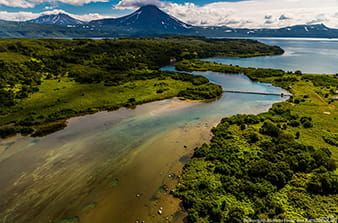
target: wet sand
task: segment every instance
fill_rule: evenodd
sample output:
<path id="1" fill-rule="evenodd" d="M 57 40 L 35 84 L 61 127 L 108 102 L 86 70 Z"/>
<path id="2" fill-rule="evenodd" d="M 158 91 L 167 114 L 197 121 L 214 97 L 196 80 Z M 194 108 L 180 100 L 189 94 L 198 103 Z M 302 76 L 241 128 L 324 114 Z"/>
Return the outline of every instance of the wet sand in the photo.
<path id="1" fill-rule="evenodd" d="M 0 182 L 2 189 L 0 193 L 0 219 L 2 223 L 23 222 L 56 222 L 63 219 L 78 216 L 82 222 L 134 222 L 137 218 L 150 219 L 157 211 L 154 205 L 160 202 L 170 200 L 171 205 L 163 205 L 163 216 L 171 209 L 177 209 L 179 201 L 166 193 L 158 193 L 160 186 L 166 184 L 173 189 L 175 182 L 167 177 L 171 172 L 178 175 L 184 163 L 178 160 L 183 156 L 192 155 L 193 148 L 208 140 L 210 126 L 198 121 L 177 124 L 155 133 L 149 137 L 141 132 L 134 131 L 138 134 L 135 141 L 125 142 L 125 128 L 136 122 L 134 118 L 137 114 L 142 126 L 142 120 L 154 117 L 162 116 L 167 113 L 177 112 L 183 109 L 189 109 L 199 103 L 189 103 L 175 99 L 143 105 L 134 110 L 123 109 L 113 112 L 102 112 L 91 115 L 69 119 L 69 125 L 66 129 L 43 138 L 17 137 L 0 141 Z M 141 131 L 151 132 L 149 128 Z"/>
<path id="2" fill-rule="evenodd" d="M 95 208 L 89 212 L 81 215 L 81 222 L 87 223 L 94 222 L 143 222 L 183 222 L 184 213 L 179 206 L 180 200 L 173 197 L 169 192 L 174 189 L 177 182 L 177 176 L 180 176 L 184 164 L 192 154 L 194 148 L 204 143 L 209 141 L 211 137 L 210 130 L 216 123 L 197 122 L 181 127 L 157 137 L 139 148 L 130 156 L 128 161 L 118 175 L 119 180 L 119 184 L 103 193 L 101 200 Z M 162 214 L 157 213 L 161 208 Z"/>

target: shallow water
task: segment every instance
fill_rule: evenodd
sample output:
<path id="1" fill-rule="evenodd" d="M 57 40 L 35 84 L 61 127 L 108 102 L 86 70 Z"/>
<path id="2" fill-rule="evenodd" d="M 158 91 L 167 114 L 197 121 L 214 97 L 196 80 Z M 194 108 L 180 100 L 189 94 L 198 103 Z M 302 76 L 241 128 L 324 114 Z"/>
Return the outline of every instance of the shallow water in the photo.
<path id="1" fill-rule="evenodd" d="M 82 223 L 103 222 L 135 222 L 136 220 L 150 222 L 181 222 L 184 215 L 179 206 L 179 201 L 168 194 L 164 189 L 174 189 L 177 175 L 181 175 L 181 169 L 192 153 L 194 148 L 211 139 L 210 129 L 218 123 L 222 117 L 242 113 L 256 114 L 268 110 L 273 103 L 287 99 L 276 96 L 225 93 L 220 99 L 206 103 L 202 102 L 188 102 L 177 99 L 166 100 L 140 105 L 133 109 L 122 109 L 111 112 L 100 112 L 95 114 L 69 119 L 67 127 L 63 130 L 42 138 L 33 138 L 20 136 L 0 141 L 0 222 L 6 223 L 53 222 L 69 217 L 78 216 Z M 328 55 L 337 58 L 335 41 L 329 43 L 325 41 L 319 42 L 320 50 L 316 50 L 312 40 L 300 42 L 295 40 L 264 40 L 271 44 L 280 45 L 287 50 L 283 56 L 233 59 L 231 60 L 250 64 L 247 66 L 298 69 L 315 73 L 336 73 L 332 61 L 327 65 L 323 64 Z M 210 72 L 197 73 L 220 85 L 226 90 L 238 90 L 281 93 L 286 91 L 267 84 L 251 82 L 245 75 L 228 75 Z M 162 215 L 157 214 L 160 207 L 164 208 Z M 318 60 L 312 55 L 320 51 Z M 323 66 L 317 66 L 313 61 L 319 61 Z M 297 56 L 300 62 L 292 62 Z M 164 70 L 172 70 L 172 67 L 165 67 Z M 229 61 L 222 57 L 221 61 Z M 209 60 L 219 60 L 217 57 Z M 312 60 L 307 59 L 309 54 Z"/>
<path id="2" fill-rule="evenodd" d="M 157 191 L 164 182 L 168 185 L 172 184 L 166 177 L 171 171 L 179 176 L 183 163 L 179 160 L 192 154 L 193 148 L 202 144 L 210 139 L 210 129 L 218 123 L 222 117 L 240 113 L 258 113 L 266 110 L 274 103 L 285 99 L 278 96 L 252 95 L 225 93 L 220 99 L 210 102 L 190 102 L 174 99 L 155 102 L 138 106 L 134 109 L 122 109 L 112 112 L 100 112 L 95 114 L 69 119 L 67 127 L 63 130 L 42 138 L 19 137 L 2 140 L 0 144 L 0 182 L 2 189 L 0 193 L 0 206 L 3 211 L 0 214 L 2 222 L 52 222 L 67 217 L 80 216 L 82 222 L 101 222 L 110 220 L 114 222 L 132 222 L 138 219 L 152 219 L 156 217 L 156 206 L 162 201 L 157 198 L 163 196 Z M 285 92 L 281 89 L 275 88 L 268 84 L 254 83 L 243 75 L 227 75 L 209 72 L 200 74 L 221 85 L 228 90 L 245 90 L 263 92 Z M 171 199 L 172 207 L 162 207 L 166 210 L 178 208 L 178 200 L 166 197 L 167 201 Z M 164 69 L 173 69 L 169 67 Z M 175 216 L 166 216 L 171 218 Z"/>

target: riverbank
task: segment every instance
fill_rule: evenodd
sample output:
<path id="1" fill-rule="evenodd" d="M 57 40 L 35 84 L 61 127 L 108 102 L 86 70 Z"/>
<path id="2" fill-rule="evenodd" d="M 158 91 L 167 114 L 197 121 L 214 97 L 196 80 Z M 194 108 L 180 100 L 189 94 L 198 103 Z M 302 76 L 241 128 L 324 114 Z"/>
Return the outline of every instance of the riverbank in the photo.
<path id="1" fill-rule="evenodd" d="M 98 40 L 84 39 L 66 40 L 58 39 L 30 40 L 6 39 L 0 40 L 0 46 L 2 50 L 0 54 L 0 71 L 3 75 L 0 78 L 0 137 L 4 138 L 19 133 L 23 135 L 42 136 L 61 130 L 66 126 L 65 119 L 104 110 L 115 110 L 121 107 L 129 107 L 148 102 L 170 98 L 177 96 L 196 100 L 216 98 L 222 93 L 220 87 L 209 83 L 207 79 L 193 75 L 159 71 L 160 67 L 182 59 L 203 58 L 214 56 L 225 56 L 242 57 L 283 54 L 283 50 L 276 46 L 269 46 L 253 40 L 223 39 L 209 39 L 202 37 L 171 36 L 167 37 L 155 37 L 128 39 L 110 39 Z"/>
<path id="2" fill-rule="evenodd" d="M 275 104 L 269 112 L 255 116 L 239 115 L 226 118 L 213 130 L 214 135 L 209 145 L 204 145 L 196 149 L 192 160 L 185 165 L 183 174 L 177 189 L 176 195 L 183 199 L 184 206 L 189 214 L 189 222 L 221 222 L 225 221 L 234 222 L 241 222 L 245 219 L 265 219 L 269 218 L 294 220 L 301 219 L 317 219 L 329 216 L 338 217 L 338 209 L 337 205 L 338 195 L 338 180 L 337 163 L 338 153 L 336 141 L 338 134 L 337 117 L 338 119 L 337 102 L 331 99 L 338 87 L 338 82 L 333 75 L 309 75 L 298 72 L 285 72 L 280 70 L 244 68 L 197 61 L 184 61 L 178 64 L 179 70 L 210 70 L 216 72 L 244 73 L 253 79 L 263 82 L 270 82 L 277 86 L 284 87 L 297 96 L 292 98 L 286 102 Z"/>
<path id="3" fill-rule="evenodd" d="M 254 95 L 248 97 L 244 95 L 235 96 L 225 93 L 221 98 L 207 103 L 203 102 L 185 103 L 178 99 L 161 101 L 140 105 L 133 109 L 122 108 L 113 112 L 100 112 L 90 115 L 70 119 L 69 124 L 65 129 L 38 139 L 27 137 L 10 138 L 2 141 L 1 145 L 0 182 L 3 187 L 3 193 L 0 192 L 1 201 L 0 206 L 6 204 L 7 209 L 2 212 L 1 219 L 10 219 L 20 222 L 28 222 L 32 219 L 43 222 L 48 221 L 56 222 L 63 219 L 72 220 L 83 220 L 88 215 L 88 219 L 100 218 L 108 219 L 111 211 L 118 218 L 125 219 L 129 216 L 129 221 L 135 221 L 139 218 L 152 219 L 154 214 L 156 218 L 171 217 L 179 206 L 175 206 L 179 201 L 167 193 L 159 194 L 164 201 L 158 201 L 163 207 L 163 215 L 158 215 L 152 198 L 167 180 L 170 186 L 175 180 L 169 179 L 170 172 L 181 173 L 172 170 L 179 169 L 191 154 L 194 147 L 209 141 L 204 137 L 210 137 L 210 129 L 217 124 L 222 117 L 239 113 L 259 113 L 268 109 L 272 103 L 284 100 L 277 96 Z M 254 83 L 242 75 L 218 75 L 209 72 L 200 74 L 221 85 L 241 86 L 247 89 L 258 89 L 266 91 L 280 91 L 280 89 L 266 85 Z M 147 194 L 139 202 L 135 202 L 135 215 L 125 215 L 126 210 L 130 211 L 130 201 L 136 198 L 140 190 Z M 108 199 L 110 191 L 120 198 L 119 203 L 112 197 Z M 21 194 L 20 199 L 13 199 L 14 192 Z M 108 207 L 114 207 L 124 211 L 114 212 Z M 147 177 L 142 177 L 137 171 L 142 170 Z M 134 163 L 140 165 L 132 169 Z M 157 159 L 166 161 L 157 163 Z M 191 147 L 185 142 L 192 142 Z M 153 153 L 146 153 L 149 148 Z M 174 210 L 170 215 L 168 210 Z M 219 78 L 216 82 L 215 76 Z M 168 171 L 167 175 L 163 174 Z"/>
<path id="4" fill-rule="evenodd" d="M 214 84 L 203 83 L 195 85 L 191 82 L 200 78 L 190 74 L 190 80 L 184 81 L 176 80 L 169 77 L 161 77 L 148 80 L 140 80 L 127 83 L 119 86 L 106 86 L 102 83 L 90 84 L 80 84 L 69 78 L 61 78 L 57 80 L 45 80 L 40 87 L 40 91 L 32 94 L 29 98 L 23 99 L 14 106 L 10 108 L 10 112 L 6 115 L 2 116 L 1 124 L 10 123 L 14 125 L 0 128 L 0 136 L 3 137 L 14 135 L 22 130 L 24 135 L 32 133 L 33 136 L 43 136 L 57 131 L 66 127 L 66 120 L 71 117 L 89 114 L 104 110 L 112 111 L 123 107 L 127 107 L 131 108 L 137 105 L 153 101 L 166 99 L 180 96 L 185 98 L 198 99 L 209 99 L 221 95 L 221 88 Z M 189 89 L 193 89 L 186 93 Z"/>
<path id="5" fill-rule="evenodd" d="M 98 199 L 98 204 L 96 208 L 90 212 L 80 215 L 81 222 L 87 223 L 94 222 L 104 222 L 113 219 L 122 222 L 138 221 L 153 222 L 179 222 L 186 216 L 180 205 L 181 201 L 171 195 L 170 191 L 175 190 L 176 183 L 181 174 L 182 169 L 184 164 L 192 154 L 194 148 L 208 142 L 211 136 L 210 129 L 217 124 L 215 123 L 195 120 L 194 122 L 167 132 L 147 142 L 134 151 L 132 156 L 128 156 L 128 160 L 121 172 L 119 174 L 119 184 L 113 188 L 109 189 L 102 194 L 102 199 Z"/>

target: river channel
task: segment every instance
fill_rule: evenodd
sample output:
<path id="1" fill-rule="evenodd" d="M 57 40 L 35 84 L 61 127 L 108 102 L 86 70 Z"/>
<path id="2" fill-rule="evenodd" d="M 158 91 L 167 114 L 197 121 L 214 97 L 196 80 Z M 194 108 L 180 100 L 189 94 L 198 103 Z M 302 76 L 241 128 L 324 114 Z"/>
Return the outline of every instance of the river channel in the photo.
<path id="1" fill-rule="evenodd" d="M 140 105 L 133 109 L 124 108 L 111 112 L 100 112 L 93 114 L 69 119 L 67 127 L 63 130 L 41 138 L 18 136 L 0 141 L 0 222 L 7 223 L 33 222 L 38 223 L 53 222 L 71 223 L 80 221 L 81 223 L 134 222 L 182 222 L 184 215 L 179 205 L 180 201 L 167 193 L 174 188 L 183 166 L 192 154 L 194 148 L 208 142 L 211 137 L 210 131 L 223 117 L 238 114 L 257 114 L 268 110 L 273 104 L 288 99 L 274 95 L 263 95 L 224 93 L 221 98 L 208 102 L 190 102 L 178 99 L 171 99 Z M 226 90 L 238 90 L 271 93 L 286 93 L 283 89 L 277 88 L 269 84 L 253 82 L 244 75 L 232 75 L 209 72 L 193 73 L 203 75 L 213 82 L 219 84 Z M 288 50 L 293 43 L 289 43 L 284 56 L 234 59 L 230 58 L 212 58 L 207 60 L 233 64 L 237 61 L 264 60 L 257 63 L 257 68 L 263 63 L 265 67 L 285 68 L 288 64 L 282 61 L 298 52 Z M 284 45 L 286 40 L 265 40 L 267 44 Z M 319 73 L 334 73 L 338 72 L 326 67 L 321 70 L 312 71 Z M 308 71 L 305 62 L 298 67 L 290 66 L 290 70 L 297 69 Z M 293 42 L 310 47 L 315 44 Z M 274 63 L 280 57 L 280 67 Z M 172 70 L 175 68 L 170 66 L 161 69 Z M 332 44 L 338 45 L 338 42 L 327 41 Z M 157 214 L 159 209 L 163 210 L 161 215 Z"/>

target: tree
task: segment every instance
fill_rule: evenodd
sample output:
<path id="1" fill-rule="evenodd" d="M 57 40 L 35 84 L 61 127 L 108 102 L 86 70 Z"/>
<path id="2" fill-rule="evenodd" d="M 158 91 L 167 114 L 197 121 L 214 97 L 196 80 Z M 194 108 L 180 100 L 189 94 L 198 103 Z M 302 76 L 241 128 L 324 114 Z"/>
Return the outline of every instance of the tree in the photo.
<path id="1" fill-rule="evenodd" d="M 270 121 L 265 121 L 263 125 L 260 129 L 259 132 L 262 134 L 268 135 L 274 137 L 278 137 L 280 135 L 281 131 L 281 129 L 280 129 L 276 126 Z"/>

